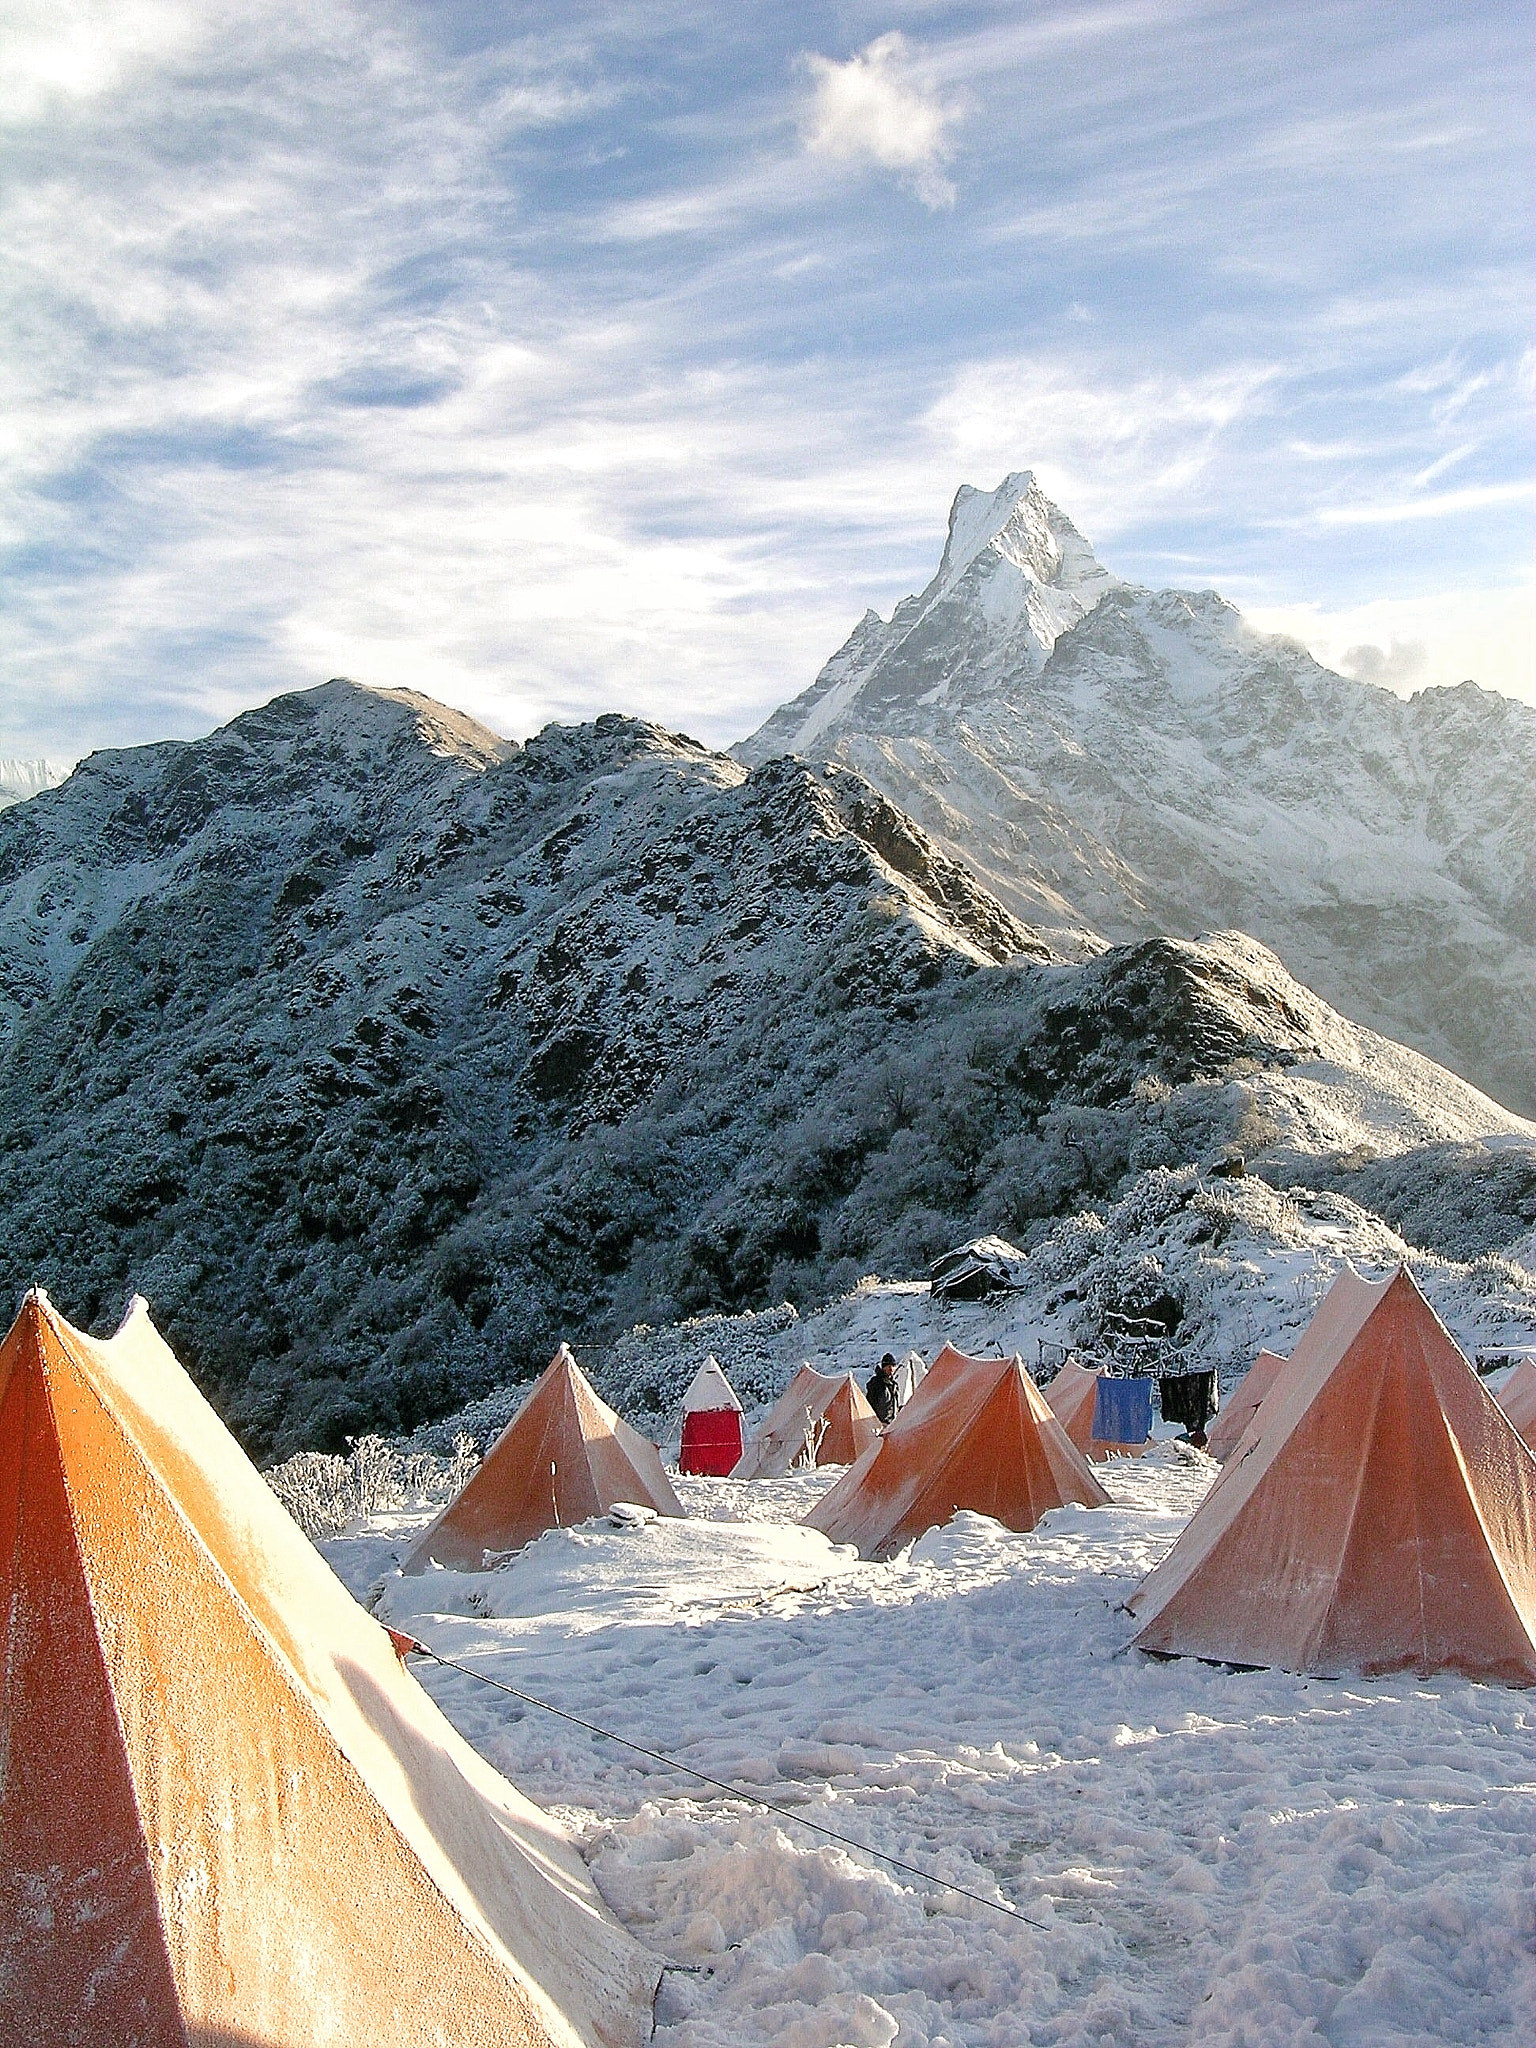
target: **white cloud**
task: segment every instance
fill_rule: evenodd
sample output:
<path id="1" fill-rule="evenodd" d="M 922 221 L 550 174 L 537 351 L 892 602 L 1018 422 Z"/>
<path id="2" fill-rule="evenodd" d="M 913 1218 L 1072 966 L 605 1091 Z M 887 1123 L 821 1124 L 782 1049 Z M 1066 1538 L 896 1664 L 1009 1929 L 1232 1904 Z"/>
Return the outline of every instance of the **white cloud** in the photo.
<path id="1" fill-rule="evenodd" d="M 1422 678 L 1427 665 L 1427 651 L 1422 641 L 1403 642 L 1393 638 L 1386 650 L 1368 641 L 1347 649 L 1338 662 L 1341 671 L 1357 680 L 1379 684 L 1401 692 L 1412 689 Z"/>
<path id="2" fill-rule="evenodd" d="M 84 101 L 122 87 L 137 69 L 180 52 L 195 41 L 194 29 L 184 9 L 153 0 L 0 0 L 0 42 L 5 52 L 0 71 L 0 124 L 24 123 L 44 117 L 57 106 Z"/>
<path id="3" fill-rule="evenodd" d="M 1536 701 L 1536 588 L 1528 585 L 1509 588 L 1461 589 L 1332 609 L 1315 603 L 1245 607 L 1246 614 L 1261 630 L 1284 633 L 1302 641 L 1324 665 L 1406 695 L 1424 687 L 1453 686 L 1467 679 L 1526 701 Z"/>
<path id="4" fill-rule="evenodd" d="M 814 154 L 854 162 L 866 162 L 900 174 L 901 181 L 927 208 L 937 209 L 953 205 L 957 191 L 942 169 L 950 153 L 947 131 L 956 115 L 920 78 L 901 32 L 892 32 L 878 38 L 844 63 L 811 52 L 804 60 L 815 86 L 803 129 L 806 147 Z"/>
<path id="5" fill-rule="evenodd" d="M 1215 461 L 1223 437 L 1263 408 L 1276 371 L 1262 364 L 1239 365 L 1197 376 L 1128 374 L 1115 363 L 1087 361 L 1081 355 L 993 358 L 963 368 L 925 417 L 928 431 L 961 470 L 1031 467 L 1074 517 L 1098 533 L 1111 533 L 1187 492 Z"/>
<path id="6" fill-rule="evenodd" d="M 1373 526 L 1452 517 L 1465 513 L 1536 500 L 1536 484 L 1523 479 L 1492 485 L 1474 486 L 1418 497 L 1320 507 L 1315 516 L 1319 524 L 1326 526 Z"/>

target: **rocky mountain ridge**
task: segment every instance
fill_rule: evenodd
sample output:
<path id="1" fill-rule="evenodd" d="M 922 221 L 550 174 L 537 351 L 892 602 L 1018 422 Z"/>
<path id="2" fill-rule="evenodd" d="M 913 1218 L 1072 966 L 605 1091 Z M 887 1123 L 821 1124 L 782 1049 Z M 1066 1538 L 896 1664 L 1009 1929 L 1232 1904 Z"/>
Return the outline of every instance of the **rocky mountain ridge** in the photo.
<path id="1" fill-rule="evenodd" d="M 868 1272 L 906 1278 L 956 1239 L 994 1228 L 1023 1246 L 1144 1175 L 1232 1157 L 1283 1182 L 1383 1175 L 1383 1203 L 1416 1204 L 1423 1236 L 1464 1257 L 1528 1232 L 1536 1216 L 1536 1132 L 1428 1061 L 1338 1017 L 1247 938 L 1149 942 L 1064 961 L 852 768 L 775 759 L 752 769 L 653 726 L 612 716 L 513 745 L 425 698 L 336 682 L 251 712 L 206 739 L 91 756 L 66 783 L 0 816 L 0 1280 L 13 1291 L 38 1280 L 79 1322 L 110 1326 L 134 1287 L 256 1451 L 329 1443 L 364 1426 L 410 1427 L 543 1362 L 561 1334 L 601 1347 L 634 1324 L 834 1295 Z"/>
<path id="2" fill-rule="evenodd" d="M 1259 633 L 1215 593 L 1139 590 L 1105 572 L 1075 528 L 1025 471 L 990 494 L 961 491 L 936 579 L 884 622 L 869 613 L 811 686 L 734 751 L 749 763 L 786 753 L 853 766 L 974 871 L 997 898 L 1070 952 L 1152 935 L 1240 927 L 1277 951 L 1295 975 L 1348 1013 L 1430 1054 L 1521 1111 L 1536 1110 L 1536 843 L 1528 824 L 1529 791 L 1536 786 L 1536 709 L 1474 686 L 1426 690 L 1407 700 L 1327 671 L 1295 642 Z"/>

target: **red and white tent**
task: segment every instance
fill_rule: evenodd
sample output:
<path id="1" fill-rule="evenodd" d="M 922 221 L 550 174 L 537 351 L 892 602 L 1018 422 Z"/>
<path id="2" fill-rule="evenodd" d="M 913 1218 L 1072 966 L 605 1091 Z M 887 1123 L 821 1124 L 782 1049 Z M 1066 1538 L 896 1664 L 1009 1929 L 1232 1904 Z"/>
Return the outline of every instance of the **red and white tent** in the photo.
<path id="1" fill-rule="evenodd" d="M 716 1359 L 711 1354 L 697 1372 L 683 1398 L 683 1421 L 679 1467 L 682 1473 L 728 1476 L 741 1458 L 743 1447 L 742 1406 Z"/>

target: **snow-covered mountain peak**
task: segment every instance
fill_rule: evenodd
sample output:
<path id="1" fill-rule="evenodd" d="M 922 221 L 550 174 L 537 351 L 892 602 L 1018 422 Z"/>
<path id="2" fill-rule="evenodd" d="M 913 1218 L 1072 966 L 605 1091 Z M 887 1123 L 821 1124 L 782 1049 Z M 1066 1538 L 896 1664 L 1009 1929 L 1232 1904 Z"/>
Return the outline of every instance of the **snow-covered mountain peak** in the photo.
<path id="1" fill-rule="evenodd" d="M 23 759 L 13 758 L 0 758 L 0 809 L 28 799 L 44 790 L 55 787 L 64 780 L 70 771 L 70 763 L 44 758 Z"/>
<path id="2" fill-rule="evenodd" d="M 965 484 L 958 491 L 950 512 L 946 543 L 937 576 L 923 597 L 931 601 L 947 595 L 984 552 L 993 558 L 987 568 L 1005 562 L 1031 583 L 1075 592 L 1091 589 L 1098 595 L 1114 580 L 1096 559 L 1089 544 L 1067 516 L 1043 494 L 1032 471 L 1011 472 L 990 494 Z"/>
<path id="3" fill-rule="evenodd" d="M 897 605 L 888 623 L 870 610 L 806 692 L 781 710 L 736 751 L 753 763 L 783 752 L 807 752 L 826 745 L 836 730 L 892 717 L 923 723 L 933 705 L 954 709 L 980 692 L 1005 688 L 1012 676 L 1037 674 L 1061 635 L 1084 619 L 1108 591 L 1125 587 L 1101 564 L 1073 522 L 1043 494 L 1032 471 L 1016 471 L 990 493 L 963 485 L 954 499 L 939 569 L 923 590 Z"/>
<path id="4" fill-rule="evenodd" d="M 249 746 L 267 746 L 285 741 L 307 747 L 323 746 L 362 756 L 382 746 L 408 745 L 470 768 L 480 769 L 517 751 L 516 746 L 467 715 L 413 690 L 373 687 L 346 677 L 336 677 L 315 688 L 289 693 L 233 721 L 226 730 Z"/>
<path id="5" fill-rule="evenodd" d="M 956 497 L 939 574 L 884 622 L 869 612 L 812 685 L 735 750 L 749 764 L 786 752 L 850 764 L 976 872 L 991 893 L 1067 952 L 1160 934 L 1239 926 L 1277 949 L 1293 973 L 1351 1014 L 1413 1044 L 1521 1110 L 1536 1107 L 1529 1021 L 1536 995 L 1536 846 L 1528 827 L 1528 793 L 1536 774 L 1536 708 L 1469 684 L 1402 697 L 1324 669 L 1298 641 L 1262 633 L 1213 590 L 1149 590 L 1112 577 L 1030 472 L 1014 473 L 992 493 L 963 488 Z"/>

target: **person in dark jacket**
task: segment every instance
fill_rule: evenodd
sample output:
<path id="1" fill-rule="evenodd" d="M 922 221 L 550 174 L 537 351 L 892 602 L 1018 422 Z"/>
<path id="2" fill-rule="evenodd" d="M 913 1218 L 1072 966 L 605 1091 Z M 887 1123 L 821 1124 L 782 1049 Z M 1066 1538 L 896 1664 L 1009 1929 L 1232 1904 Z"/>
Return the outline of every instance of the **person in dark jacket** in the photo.
<path id="1" fill-rule="evenodd" d="M 896 1374 L 896 1360 L 892 1354 L 886 1353 L 867 1383 L 866 1392 L 867 1398 L 882 1428 L 888 1427 L 895 1419 L 898 1405 L 898 1392 Z"/>

